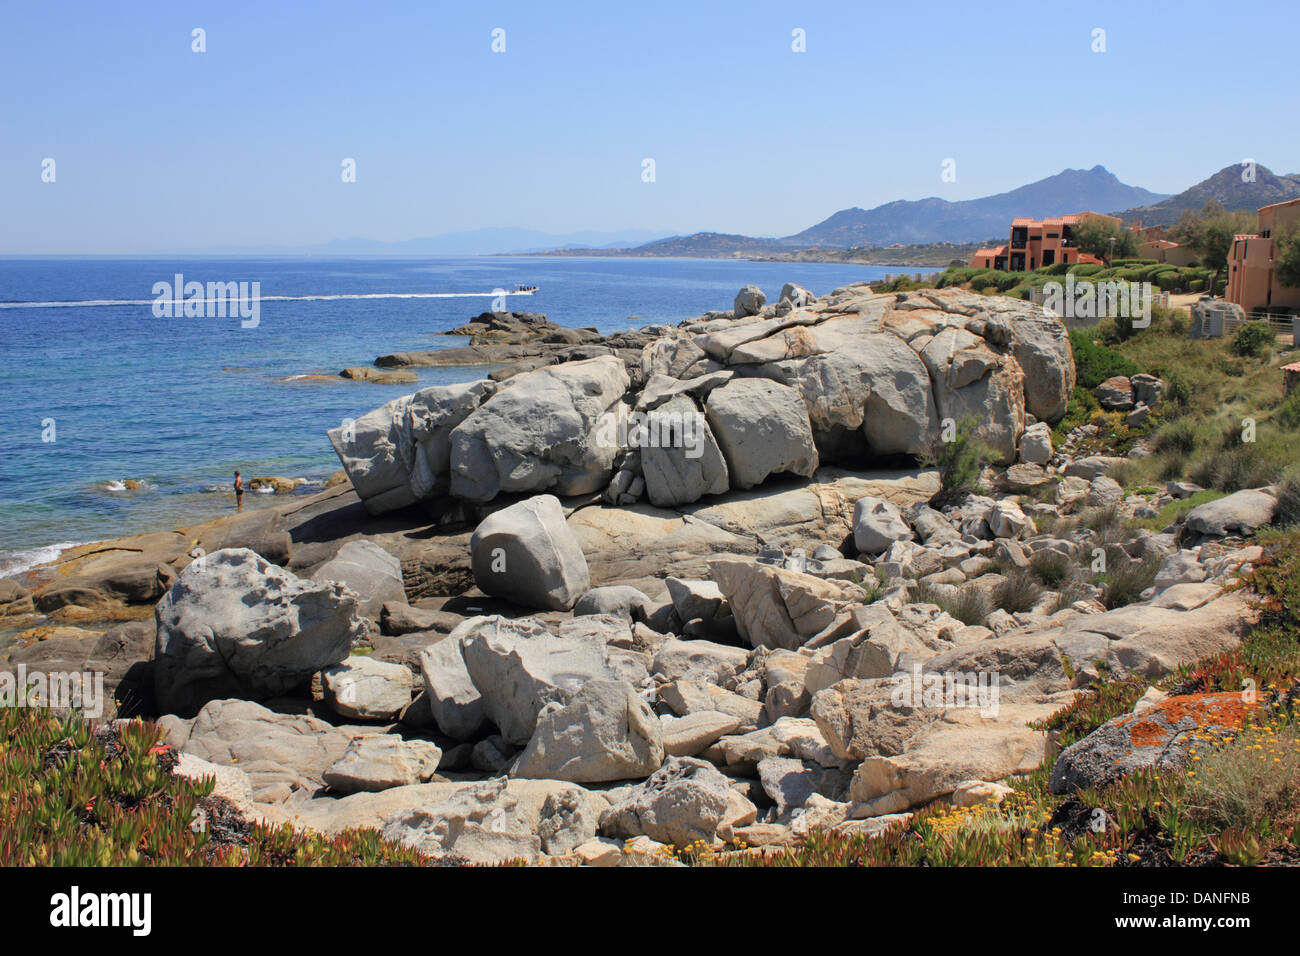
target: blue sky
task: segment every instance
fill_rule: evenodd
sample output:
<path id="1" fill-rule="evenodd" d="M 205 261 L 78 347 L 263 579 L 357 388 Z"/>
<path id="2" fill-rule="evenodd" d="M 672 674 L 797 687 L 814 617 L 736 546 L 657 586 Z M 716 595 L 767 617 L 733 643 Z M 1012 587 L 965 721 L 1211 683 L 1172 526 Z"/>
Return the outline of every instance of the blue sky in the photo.
<path id="1" fill-rule="evenodd" d="M 395 240 L 484 227 L 519 226 L 554 232 L 635 228 L 782 235 L 800 230 L 840 208 L 937 195 L 954 201 L 1003 191 L 1066 169 L 1104 164 L 1127 183 L 1172 193 L 1248 156 L 1280 173 L 1300 170 L 1300 130 L 1293 59 L 1278 52 L 1300 25 L 1294 1 L 1279 3 L 869 3 L 763 2 L 331 3 L 24 3 L 2 0 L 0 36 L 0 253 L 120 253 L 317 243 L 348 236 Z M 357 160 L 357 183 L 340 182 L 343 158 Z M 194 27 L 206 30 L 207 53 L 190 51 Z M 793 29 L 806 30 L 807 53 L 791 52 Z M 1106 53 L 1091 52 L 1093 28 L 1106 30 Z M 56 183 L 40 182 L 45 157 L 56 160 Z M 506 30 L 506 52 L 493 54 L 491 30 Z M 945 158 L 956 160 L 956 182 L 939 178 Z M 645 157 L 656 162 L 656 182 L 640 179 Z"/>

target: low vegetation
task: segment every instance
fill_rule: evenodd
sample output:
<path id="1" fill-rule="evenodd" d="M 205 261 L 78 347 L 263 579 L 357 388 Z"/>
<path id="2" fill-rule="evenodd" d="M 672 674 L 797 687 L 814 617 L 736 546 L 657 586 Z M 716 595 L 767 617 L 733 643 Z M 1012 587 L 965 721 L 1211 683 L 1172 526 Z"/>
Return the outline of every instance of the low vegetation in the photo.
<path id="1" fill-rule="evenodd" d="M 172 774 L 177 758 L 175 751 L 159 742 L 159 730 L 152 724 L 131 722 L 96 727 L 78 715 L 60 716 L 44 708 L 14 707 L 0 709 L 0 866 L 334 866 L 423 865 L 431 862 L 418 853 L 384 841 L 375 830 L 347 831 L 334 838 L 248 823 L 230 801 L 212 795 L 214 780 L 194 781 Z"/>
<path id="2" fill-rule="evenodd" d="M 969 417 L 956 424 L 955 436 L 950 441 L 938 440 L 925 460 L 925 465 L 938 469 L 941 489 L 931 500 L 931 506 L 938 508 L 958 502 L 979 490 L 979 478 L 982 470 L 991 457 L 987 448 L 973 436 L 979 422 L 973 417 Z"/>

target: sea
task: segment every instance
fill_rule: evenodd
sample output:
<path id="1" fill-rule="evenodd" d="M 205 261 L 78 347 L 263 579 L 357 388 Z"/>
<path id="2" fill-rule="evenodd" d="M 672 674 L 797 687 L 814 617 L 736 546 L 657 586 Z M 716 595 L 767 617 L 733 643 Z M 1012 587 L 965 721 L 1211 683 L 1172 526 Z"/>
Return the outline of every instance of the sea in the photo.
<path id="1" fill-rule="evenodd" d="M 817 293 L 915 268 L 725 260 L 496 256 L 407 260 L 349 259 L 238 259 L 0 258 L 0 436 L 0 577 L 52 559 L 73 544 L 195 524 L 233 511 L 232 475 L 302 478 L 297 495 L 316 492 L 339 466 L 325 430 L 420 387 L 480 379 L 489 368 L 414 369 L 419 385 L 379 385 L 336 378 L 343 367 L 372 364 L 379 354 L 464 345 L 465 338 L 435 334 L 459 326 L 503 301 L 509 310 L 545 313 L 556 324 L 611 332 L 657 323 L 675 323 L 711 309 L 729 309 L 739 288 L 754 283 L 774 302 L 784 282 L 793 281 Z M 180 275 L 188 282 L 257 282 L 261 297 L 256 324 L 242 316 L 170 317 L 155 302 Z M 269 504 L 276 496 L 248 492 L 245 508 Z M 536 291 L 498 296 L 531 286 Z"/>

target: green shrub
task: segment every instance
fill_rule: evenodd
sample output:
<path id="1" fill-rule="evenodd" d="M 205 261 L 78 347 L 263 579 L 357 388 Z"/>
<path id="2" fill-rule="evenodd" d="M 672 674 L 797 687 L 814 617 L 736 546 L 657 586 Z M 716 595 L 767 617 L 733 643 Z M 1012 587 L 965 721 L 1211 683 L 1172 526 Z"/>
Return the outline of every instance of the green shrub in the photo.
<path id="1" fill-rule="evenodd" d="M 954 618 L 965 624 L 973 626 L 983 625 L 994 608 L 988 596 L 981 588 L 969 585 L 952 590 L 936 587 L 924 582 L 916 582 L 908 587 L 908 602 L 919 604 L 934 604 Z"/>
<path id="2" fill-rule="evenodd" d="M 1152 440 L 1152 449 L 1156 454 L 1169 453 L 1188 455 L 1197 449 L 1198 439 L 1195 425 L 1190 420 L 1182 419 L 1164 424 L 1155 433 Z"/>
<path id="3" fill-rule="evenodd" d="M 1271 325 L 1264 321 L 1248 321 L 1239 327 L 1230 346 L 1231 351 L 1237 356 L 1260 358 L 1271 354 L 1274 348 L 1276 337 Z"/>
<path id="4" fill-rule="evenodd" d="M 1009 613 L 1017 613 L 1031 610 L 1043 595 L 1043 587 L 1029 570 L 1021 568 L 1014 568 L 1006 573 L 1003 580 L 993 590 L 991 597 L 993 605 Z"/>
<path id="5" fill-rule="evenodd" d="M 1191 401 L 1192 393 L 1191 387 L 1187 380 L 1182 374 L 1176 372 L 1170 374 L 1165 378 L 1166 386 L 1164 402 L 1181 410 L 1187 408 Z"/>
<path id="6" fill-rule="evenodd" d="M 1295 389 L 1283 402 L 1273 414 L 1273 420 L 1282 427 L 1289 430 L 1300 430 L 1300 389 Z"/>
<path id="7" fill-rule="evenodd" d="M 936 288 L 943 288 L 962 284 L 968 281 L 974 270 L 964 267 L 950 266 L 938 274 L 934 279 Z"/>
<path id="8" fill-rule="evenodd" d="M 983 626 L 994 608 L 987 592 L 977 587 L 968 585 L 958 589 L 953 597 L 938 605 L 951 616 L 969 626 Z"/>
<path id="9" fill-rule="evenodd" d="M 1124 516 L 1120 504 L 1112 504 L 1103 506 L 1090 508 L 1081 512 L 1079 516 L 1079 526 L 1092 531 L 1099 536 L 1107 536 L 1123 528 Z"/>
<path id="10" fill-rule="evenodd" d="M 1053 442 L 1055 447 L 1061 447 L 1072 429 L 1089 421 L 1095 412 L 1100 411 L 1100 406 L 1091 390 L 1076 385 L 1071 394 L 1065 416 L 1057 423 L 1053 430 Z"/>
<path id="11" fill-rule="evenodd" d="M 1053 614 L 1071 607 L 1076 602 L 1090 596 L 1083 582 L 1072 579 L 1065 582 L 1059 591 L 1056 597 L 1049 606 L 1048 611 Z"/>
<path id="12" fill-rule="evenodd" d="M 1300 736 L 1294 723 L 1247 725 L 1240 733 L 1218 745 L 1205 747 L 1194 778 L 1189 779 L 1189 798 L 1197 816 L 1219 832 L 1214 844 L 1235 863 L 1261 863 L 1263 855 L 1256 842 L 1254 853 L 1241 853 L 1247 844 L 1239 836 L 1269 821 L 1279 821 L 1285 829 L 1294 819 L 1300 794 Z M 1235 833 L 1239 839 L 1231 842 L 1226 838 Z"/>
<path id="13" fill-rule="evenodd" d="M 1100 576 L 1099 583 L 1104 585 L 1103 602 L 1108 609 L 1123 607 L 1140 600 L 1141 593 L 1152 585 L 1163 561 L 1161 556 L 1153 554 L 1138 560 L 1131 559 L 1121 547 L 1106 547 L 1106 572 Z"/>
<path id="14" fill-rule="evenodd" d="M 924 456 L 924 463 L 939 470 L 941 489 L 931 500 L 931 504 L 936 507 L 960 501 L 977 490 L 980 473 L 990 457 L 990 452 L 973 434 L 979 420 L 972 415 L 957 424 L 954 440 L 947 442 L 940 440 L 936 442 L 928 455 Z"/>
<path id="15" fill-rule="evenodd" d="M 1244 489 L 1261 487 L 1275 482 L 1289 462 L 1276 448 L 1267 447 L 1259 443 L 1247 444 L 1226 444 L 1213 448 L 1194 462 L 1189 474 L 1192 481 L 1203 486 L 1230 492 Z"/>
<path id="16" fill-rule="evenodd" d="M 1283 527 L 1300 526 L 1300 466 L 1293 466 L 1284 472 L 1277 484 L 1278 492 L 1278 507 L 1274 517 L 1274 523 Z"/>
<path id="17" fill-rule="evenodd" d="M 1077 386 L 1090 390 L 1094 389 L 1104 381 L 1118 375 L 1130 376 L 1141 373 L 1142 369 L 1121 353 L 1094 342 L 1085 330 L 1075 329 L 1068 333 L 1077 371 Z"/>
<path id="18" fill-rule="evenodd" d="M 1043 586 L 1053 590 L 1059 590 L 1075 575 L 1076 563 L 1071 557 L 1055 550 L 1045 549 L 1037 552 L 1031 556 L 1029 568 L 1031 572 Z"/>

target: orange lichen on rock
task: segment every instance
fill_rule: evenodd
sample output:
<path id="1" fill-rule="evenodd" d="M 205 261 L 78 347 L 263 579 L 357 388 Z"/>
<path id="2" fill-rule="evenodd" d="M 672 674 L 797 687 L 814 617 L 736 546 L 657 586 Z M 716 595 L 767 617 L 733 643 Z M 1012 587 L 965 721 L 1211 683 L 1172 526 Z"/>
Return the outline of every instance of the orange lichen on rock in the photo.
<path id="1" fill-rule="evenodd" d="M 1127 729 L 1134 748 L 1163 745 L 1177 732 L 1190 729 L 1184 722 L 1190 720 L 1193 728 L 1221 732 L 1232 732 L 1240 729 L 1249 713 L 1257 707 L 1257 703 L 1245 701 L 1241 693 L 1228 692 L 1169 697 L 1143 712 L 1119 719 L 1118 724 Z"/>

